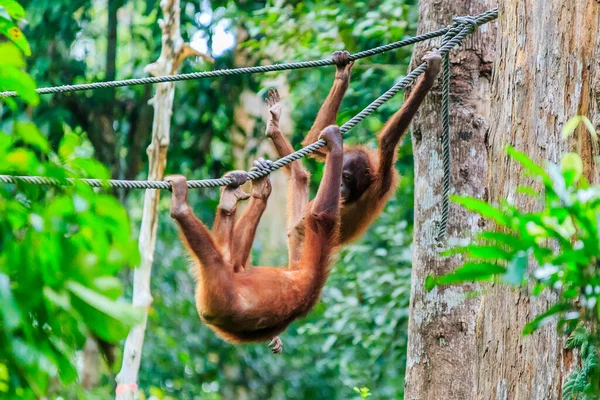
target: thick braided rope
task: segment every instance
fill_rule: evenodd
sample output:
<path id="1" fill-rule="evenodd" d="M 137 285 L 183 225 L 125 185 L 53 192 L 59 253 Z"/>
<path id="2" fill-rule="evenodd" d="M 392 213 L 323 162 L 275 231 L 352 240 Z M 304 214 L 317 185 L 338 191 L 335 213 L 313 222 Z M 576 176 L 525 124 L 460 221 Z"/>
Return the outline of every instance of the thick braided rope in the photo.
<path id="1" fill-rule="evenodd" d="M 450 143 L 450 70 L 450 66 L 449 53 L 443 57 L 442 75 L 442 133 L 441 137 L 442 147 L 443 177 L 442 208 L 442 215 L 440 220 L 438 234 L 436 238 L 438 242 L 443 240 L 446 236 L 449 213 L 449 195 L 451 183 L 451 166 Z M 450 32 L 444 36 L 443 42 L 447 42 Z"/>
<path id="2" fill-rule="evenodd" d="M 442 143 L 443 181 L 442 196 L 442 214 L 439 223 L 439 227 L 436 241 L 441 242 L 446 237 L 449 214 L 449 198 L 451 186 L 451 157 L 450 134 L 450 67 L 449 52 L 443 56 L 442 108 L 442 135 L 441 139 Z M 467 17 L 455 17 L 453 26 L 444 36 L 443 43 L 447 43 L 459 38 L 461 41 L 463 37 L 475 31 L 479 24 L 477 18 Z"/>
<path id="3" fill-rule="evenodd" d="M 404 78 L 366 107 L 360 112 L 339 128 L 342 134 L 346 133 L 354 127 L 370 114 L 400 91 L 404 89 L 414 82 L 427 68 L 427 63 L 422 63 Z M 273 168 L 249 172 L 248 177 L 252 180 L 262 177 L 325 146 L 325 140 L 319 138 L 319 140 L 297 151 L 274 162 Z M 465 23 L 456 21 L 455 26 L 448 30 L 448 36 L 438 51 L 445 59 L 451 49 L 460 44 L 464 38 L 476 28 L 477 21 L 472 18 Z M 206 180 L 202 181 L 188 181 L 191 182 L 206 182 L 212 186 L 213 180 Z M 495 19 L 492 16 L 486 14 L 485 18 Z M 208 187 L 206 186 L 193 186 L 188 183 L 188 187 Z"/>
<path id="4" fill-rule="evenodd" d="M 408 74 L 405 78 L 398 82 L 347 122 L 339 128 L 342 133 L 348 132 L 370 114 L 390 99 L 396 94 L 414 82 L 427 68 L 427 64 L 423 63 Z M 325 146 L 326 140 L 320 139 L 315 142 L 275 161 L 271 169 L 252 170 L 248 174 L 248 179 L 252 180 L 260 178 L 297 160 Z M 137 181 L 115 180 L 81 179 L 78 180 L 93 187 L 107 187 L 133 189 L 170 189 L 170 184 L 164 181 Z M 0 182 L 10 183 L 23 182 L 34 184 L 63 185 L 69 186 L 74 184 L 74 179 L 59 180 L 52 178 L 33 176 L 18 176 L 0 175 Z M 187 181 L 187 187 L 192 188 L 202 188 L 224 186 L 233 183 L 229 178 L 218 178 L 216 179 L 192 180 Z"/>
<path id="5" fill-rule="evenodd" d="M 354 127 L 370 114 L 400 91 L 404 89 L 415 81 L 427 68 L 427 63 L 422 63 L 404 78 L 366 107 L 360 112 L 340 127 L 341 132 L 345 133 Z M 443 58 L 470 33 L 475 27 L 471 20 L 478 24 L 488 22 L 497 17 L 497 9 L 483 14 L 480 20 L 471 18 L 467 23 L 456 21 L 455 26 L 447 30 L 447 34 L 450 30 L 454 36 L 449 35 L 439 50 Z M 170 189 L 170 184 L 164 181 L 135 181 L 115 180 L 81 179 L 79 181 L 94 187 L 107 187 L 133 189 Z M 319 140 L 289 155 L 276 160 L 272 168 L 252 171 L 248 172 L 248 179 L 253 180 L 264 176 L 325 146 L 326 142 L 322 139 Z M 0 182 L 9 183 L 25 182 L 35 184 L 62 185 L 73 185 L 76 181 L 70 178 L 63 181 L 51 178 L 31 176 L 18 176 L 0 175 Z M 224 186 L 233 183 L 229 178 L 218 178 L 216 179 L 194 180 L 187 181 L 187 187 L 192 188 L 200 188 Z"/>
<path id="6" fill-rule="evenodd" d="M 103 88 L 109 88 L 180 81 L 202 79 L 245 74 L 263 73 L 277 71 L 319 67 L 334 65 L 332 58 L 318 60 L 280 64 L 275 64 L 264 66 L 247 67 L 181 74 L 110 81 L 96 82 L 87 84 L 65 85 L 62 86 L 39 88 L 35 90 L 39 94 L 64 93 L 69 92 Z M 448 27 L 436 31 L 389 44 L 350 55 L 349 60 L 352 61 L 367 57 L 444 35 L 448 31 Z M 0 97 L 12 97 L 17 96 L 17 92 L 13 91 L 0 92 Z"/>
<path id="7" fill-rule="evenodd" d="M 52 87 L 39 88 L 35 91 L 40 94 L 62 93 L 104 88 L 111 88 L 147 84 L 151 84 L 210 78 L 235 75 L 261 73 L 276 71 L 310 68 L 333 65 L 333 60 L 329 58 L 319 60 L 262 66 L 248 67 L 181 74 L 111 81 L 97 82 L 86 84 L 67 85 Z M 356 53 L 350 56 L 351 61 L 381 53 L 426 40 L 442 36 L 448 32 L 450 28 L 444 28 L 428 33 Z M 461 17 L 465 21 L 473 21 L 475 27 L 495 19 L 498 11 L 494 9 L 481 14 L 476 17 Z M 13 91 L 0 92 L 0 98 L 17 96 L 17 92 Z"/>

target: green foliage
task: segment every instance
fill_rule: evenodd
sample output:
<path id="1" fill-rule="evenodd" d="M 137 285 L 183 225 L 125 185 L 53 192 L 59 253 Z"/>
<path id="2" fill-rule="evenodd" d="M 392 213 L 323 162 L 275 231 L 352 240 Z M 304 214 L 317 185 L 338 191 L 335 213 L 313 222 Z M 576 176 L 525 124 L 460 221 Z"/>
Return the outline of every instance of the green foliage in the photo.
<path id="1" fill-rule="evenodd" d="M 285 354 L 274 358 L 264 345 L 233 346 L 223 342 L 200 322 L 193 303 L 194 286 L 187 259 L 172 222 L 168 217 L 169 195 L 161 196 L 159 230 L 152 282 L 154 302 L 150 311 L 139 384 L 145 394 L 163 398 L 239 398 L 260 399 L 355 398 L 353 387 L 368 384 L 374 399 L 402 399 L 410 282 L 410 245 L 412 226 L 412 156 L 409 139 L 401 151 L 398 167 L 404 176 L 396 197 L 362 240 L 346 248 L 333 270 L 318 307 L 305 319 L 296 323 L 283 335 Z M 234 32 L 241 26 L 251 35 L 246 41 L 241 30 L 235 48 L 216 58 L 214 67 L 191 59 L 184 61 L 182 72 L 328 57 L 333 51 L 345 48 L 354 52 L 388 43 L 416 33 L 416 1 L 392 0 L 361 2 L 240 2 L 210 1 L 211 23 L 199 23 L 196 14 L 205 11 L 205 2 L 181 0 L 182 34 L 186 42 L 199 33 L 213 41 L 217 24 L 229 21 Z M 199 179 L 221 175 L 228 170 L 245 166 L 234 155 L 243 141 L 249 154 L 242 162 L 265 154 L 264 122 L 258 117 L 254 129 L 243 138 L 239 134 L 234 117 L 242 92 L 263 93 L 273 85 L 273 78 L 282 75 L 292 91 L 285 104 L 292 109 L 294 128 L 292 141 L 296 148 L 311 124 L 333 80 L 334 67 L 267 74 L 181 82 L 176 85 L 167 171 Z M 149 140 L 152 115 L 145 106 L 155 87 L 138 86 L 111 90 L 90 91 L 57 96 L 41 96 L 39 105 L 30 111 L 42 135 L 59 156 L 71 154 L 70 163 L 85 163 L 73 149 L 80 146 L 65 136 L 65 131 L 89 138 L 98 156 L 111 142 L 93 131 L 105 117 L 102 107 L 114 103 L 114 113 L 108 117 L 113 122 L 116 163 L 105 162 L 113 178 L 146 178 L 144 149 Z M 107 9 L 104 3 L 84 0 L 43 2 L 24 0 L 29 24 L 22 29 L 29 36 L 32 53 L 28 69 L 40 87 L 106 79 Z M 159 57 L 161 33 L 156 20 L 161 17 L 158 0 L 127 0 L 120 3 L 117 34 L 116 79 L 144 76 L 143 67 Z M 338 122 L 343 124 L 406 73 L 412 52 L 409 47 L 355 62 L 352 84 L 344 100 Z M 352 131 L 344 140 L 349 143 L 376 144 L 375 134 L 403 102 L 400 94 Z M 190 199 L 199 218 L 210 225 L 219 195 L 217 190 L 191 191 Z M 140 190 L 119 195 L 132 217 L 134 230 L 138 229 L 144 195 Z M 257 236 L 254 251 L 257 260 L 279 266 L 285 258 L 286 248 L 280 248 L 281 257 L 265 258 L 268 238 Z M 312 189 L 318 187 L 323 167 L 309 159 L 304 161 L 312 172 Z M 99 398 L 107 398 L 113 390 L 114 376 L 103 376 Z M 90 396 L 90 392 L 69 396 L 68 388 L 56 386 L 52 393 L 68 398 Z M 127 298 L 131 296 L 131 276 L 122 273 Z M 12 110 L 14 118 L 24 118 L 24 106 Z M 96 282 L 98 288 L 115 295 L 109 286 Z M 0 128 L 13 131 L 12 124 L 1 122 Z M 89 144 L 82 144 L 86 154 L 92 153 Z M 107 178 L 107 170 L 92 173 Z M 265 15 L 275 22 L 265 24 Z M 133 155 L 141 155 L 137 165 Z"/>
<path id="2" fill-rule="evenodd" d="M 0 0 L 0 32 L 19 48 L 27 56 L 31 55 L 31 51 L 28 42 L 20 28 L 16 24 L 25 19 L 25 11 L 21 5 L 15 0 Z"/>
<path id="3" fill-rule="evenodd" d="M 597 343 L 595 343 L 590 329 L 586 328 L 584 324 L 580 323 L 567 340 L 567 348 L 574 349 L 579 349 L 579 356 L 581 360 L 581 366 L 573 370 L 566 380 L 563 386 L 563 400 L 592 400 L 597 399 L 599 394 L 598 387 L 599 385 L 596 379 L 600 374 L 600 367 Z"/>
<path id="4" fill-rule="evenodd" d="M 82 348 L 87 335 L 91 333 L 109 342 L 114 342 L 123 338 L 132 324 L 139 320 L 139 314 L 129 306 L 117 300 L 121 292 L 121 283 L 112 276 L 123 266 L 136 261 L 136 246 L 131 240 L 128 219 L 124 210 L 112 196 L 96 193 L 90 188 L 79 184 L 77 188 L 51 189 L 25 184 L 5 185 L 0 188 L 0 319 L 0 363 L 8 367 L 9 383 L 8 395 L 28 397 L 41 395 L 47 392 L 51 379 L 59 377 L 64 383 L 71 383 L 77 376 L 74 365 L 74 352 Z M 48 146 L 40 134 L 34 142 L 22 140 L 17 132 L 39 132 L 31 125 L 15 122 L 15 130 L 10 134 L 0 133 L 0 160 L 3 160 L 0 173 L 45 175 L 59 179 L 84 172 L 92 176 L 107 175 L 104 169 L 85 156 L 71 164 L 53 152 L 40 151 Z M 84 169 L 81 165 L 81 160 L 90 161 Z M 73 151 L 84 152 L 84 147 L 76 147 Z"/>
<path id="5" fill-rule="evenodd" d="M 577 116 L 572 118 L 563 126 L 561 134 L 562 138 L 566 138 L 573 134 L 573 133 L 578 127 L 582 122 L 587 130 L 594 139 L 598 141 L 598 136 L 592 123 L 587 117 L 583 116 Z"/>
<path id="6" fill-rule="evenodd" d="M 353 389 L 360 397 L 364 399 L 372 395 L 370 392 L 369 388 L 365 387 L 357 388 L 359 387 L 354 387 Z"/>
<path id="7" fill-rule="evenodd" d="M 168 218 L 161 219 L 157 249 L 160 259 L 153 270 L 152 291 L 155 302 L 150 317 L 140 375 L 140 388 L 152 388 L 153 392 L 183 398 L 212 396 L 285 399 L 328 398 L 350 398 L 356 395 L 351 388 L 368 383 L 374 399 L 402 399 L 407 338 L 406 334 L 410 288 L 410 247 L 413 214 L 412 155 L 409 138 L 402 146 L 398 166 L 403 176 L 400 189 L 381 217 L 360 241 L 346 248 L 335 266 L 324 290 L 321 303 L 304 319 L 293 324 L 283 335 L 284 356 L 274 358 L 264 345 L 232 346 L 221 341 L 199 321 L 193 302 L 194 286 L 186 256 L 178 241 L 175 228 Z M 236 52 L 250 51 L 249 65 L 271 62 L 327 57 L 335 50 L 345 48 L 356 51 L 401 39 L 405 35 L 414 33 L 415 15 L 412 10 L 396 21 L 407 25 L 406 30 L 392 34 L 388 32 L 371 36 L 353 35 L 351 25 L 338 26 L 339 20 L 353 14 L 357 19 L 367 6 L 357 2 L 358 12 L 350 2 L 339 8 L 331 2 L 329 9 L 338 9 L 338 14 L 297 12 L 291 19 L 281 10 L 279 18 L 290 22 L 284 26 L 278 22 L 254 29 L 262 17 L 254 12 L 256 5 L 248 3 L 249 10 L 228 11 L 253 34 L 250 39 L 239 44 Z M 273 74 L 240 77 L 240 81 L 214 80 L 207 89 L 202 81 L 193 82 L 194 93 L 177 84 L 173 134 L 180 145 L 170 148 L 168 169 L 199 177 L 214 176 L 230 166 L 233 159 L 228 120 L 231 110 L 228 93 L 237 99 L 238 95 L 228 85 L 238 85 L 254 92 L 264 93 L 272 84 Z M 340 112 L 339 123 L 344 122 L 391 86 L 407 69 L 412 49 L 407 48 L 357 62 L 354 67 L 353 80 Z M 285 105 L 291 108 L 294 123 L 293 144 L 296 148 L 311 124 L 333 80 L 334 67 L 287 72 L 284 78 L 292 89 Z M 347 135 L 345 142 L 376 145 L 376 133 L 403 102 L 399 95 Z M 218 193 L 210 190 L 191 193 L 191 201 L 199 218 L 211 225 Z M 246 138 L 252 159 L 265 146 L 264 123 L 260 119 L 255 130 Z M 280 265 L 287 249 L 281 248 L 282 258 L 264 259 L 264 250 L 269 240 L 258 235 L 255 242 L 255 254 L 264 265 Z M 322 172 L 322 166 L 310 160 L 303 160 L 312 172 L 312 189 L 317 188 Z M 303 18 L 318 17 L 321 30 L 340 33 L 337 37 L 322 42 L 329 33 L 309 32 L 312 22 Z M 379 4 L 414 10 L 407 2 L 385 1 L 371 7 L 374 14 L 382 14 Z M 313 38 L 297 44 L 294 38 L 298 28 Z M 321 11 L 323 4 L 318 2 L 304 2 L 299 6 Z M 130 209 L 139 210 L 141 199 L 131 197 Z M 161 202 L 162 213 L 168 213 L 169 198 Z M 268 33 L 275 25 L 280 27 L 277 33 Z M 206 152 L 199 154 L 197 148 L 207 148 Z M 212 139 L 211 147 L 201 144 Z M 285 210 L 277 210 L 283 219 Z M 200 120 L 213 124 L 206 127 Z"/>
<path id="8" fill-rule="evenodd" d="M 132 324 L 140 321 L 140 314 L 119 300 L 122 285 L 114 276 L 122 266 L 137 262 L 137 249 L 131 238 L 127 213 L 111 195 L 96 192 L 88 186 L 79 184 L 74 188 L 49 188 L 25 184 L 12 185 L 1 184 L 0 193 L 0 390 L 5 398 L 38 398 L 44 396 L 57 379 L 66 384 L 72 384 L 78 376 L 75 366 L 75 352 L 82 348 L 88 334 L 92 334 L 110 342 L 115 342 L 123 338 Z M 5 131 L 0 133 L 0 174 L 42 175 L 59 179 L 90 176 L 109 177 L 106 168 L 93 159 L 90 145 L 82 135 L 67 131 L 60 142 L 57 153 L 53 151 L 47 138 L 29 121 L 13 118 L 5 121 Z M 18 94 L 31 105 L 37 102 L 32 79 L 22 70 L 24 64 L 21 54 L 12 43 L 1 43 L 2 72 L 13 71 L 10 84 L 2 89 L 17 89 Z M 21 7 L 10 1 L 0 1 L 11 17 L 23 16 Z M 22 50 L 29 49 L 23 47 L 24 36 L 12 41 Z"/>
<path id="9" fill-rule="evenodd" d="M 600 394 L 600 374 L 597 351 L 600 341 L 598 334 L 600 311 L 600 275 L 598 254 L 600 250 L 600 186 L 589 185 L 583 177 L 583 162 L 577 153 L 569 153 L 564 155 L 559 166 L 548 163 L 546 170 L 536 164 L 524 154 L 509 147 L 506 151 L 524 167 L 527 174 L 535 178 L 543 184 L 545 190 L 541 195 L 532 187 L 520 188 L 519 193 L 532 197 L 544 206 L 538 211 L 523 211 L 505 201 L 498 205 L 491 205 L 476 199 L 455 197 L 454 200 L 468 209 L 496 222 L 497 228 L 479 233 L 472 244 L 451 250 L 447 254 L 463 254 L 467 261 L 455 271 L 443 276 L 426 278 L 426 287 L 430 289 L 437 285 L 496 279 L 510 284 L 531 287 L 534 296 L 546 290 L 556 293 L 557 301 L 544 312 L 535 316 L 524 328 L 524 334 L 530 334 L 552 318 L 558 318 L 558 328 L 572 333 L 568 346 L 580 349 L 582 366 L 574 371 L 565 384 L 565 398 L 597 398 Z M 572 132 L 583 119 L 579 118 L 566 124 L 565 131 Z"/>
<path id="10" fill-rule="evenodd" d="M 0 0 L 0 33 L 7 37 L 9 41 L 0 43 L 0 59 L 2 62 L 0 72 L 0 90 L 14 90 L 29 104 L 34 105 L 39 102 L 39 97 L 35 91 L 36 85 L 32 78 L 23 70 L 25 63 L 21 52 L 28 56 L 31 52 L 28 42 L 17 24 L 25 18 L 25 12 L 21 5 L 14 0 Z M 7 104 L 14 108 L 15 104 L 13 100 L 8 100 Z"/>

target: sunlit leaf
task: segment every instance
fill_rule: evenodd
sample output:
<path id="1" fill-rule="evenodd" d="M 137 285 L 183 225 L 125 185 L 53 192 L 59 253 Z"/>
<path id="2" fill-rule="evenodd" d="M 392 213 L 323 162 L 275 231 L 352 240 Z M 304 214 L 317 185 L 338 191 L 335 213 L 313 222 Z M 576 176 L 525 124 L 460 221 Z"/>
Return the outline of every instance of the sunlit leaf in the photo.
<path id="1" fill-rule="evenodd" d="M 495 275 L 504 273 L 507 269 L 505 267 L 491 263 L 475 263 L 467 262 L 451 273 L 435 278 L 433 282 L 431 280 L 425 284 L 430 286 L 435 281 L 435 286 L 440 285 L 460 283 L 475 281 L 483 281 L 490 280 Z"/>
<path id="2" fill-rule="evenodd" d="M 511 260 L 511 254 L 500 247 L 492 245 L 477 245 L 475 244 L 462 247 L 458 247 L 447 250 L 440 255 L 444 256 L 448 256 L 458 254 L 465 254 L 471 258 L 476 258 L 486 260 Z"/>
<path id="3" fill-rule="evenodd" d="M 508 221 L 503 211 L 493 206 L 482 200 L 477 199 L 472 197 L 464 196 L 451 196 L 451 200 L 461 205 L 467 209 L 471 211 L 476 212 L 483 216 L 487 218 L 494 219 L 498 224 L 503 225 L 507 225 Z"/>
<path id="4" fill-rule="evenodd" d="M 24 19 L 26 15 L 24 8 L 15 0 L 0 0 L 0 7 L 4 8 L 10 16 L 13 19 L 17 21 Z"/>
<path id="5" fill-rule="evenodd" d="M 10 152 L 9 152 L 5 159 L 5 165 L 1 166 L 8 169 L 8 171 L 12 171 L 27 174 L 33 171 L 33 167 L 37 164 L 37 159 L 34 153 L 29 150 L 22 148 L 18 148 Z"/>
<path id="6" fill-rule="evenodd" d="M 91 177 L 99 179 L 110 179 L 110 173 L 107 167 L 98 161 L 94 159 L 88 158 L 75 158 L 68 164 L 73 167 L 74 167 L 78 170 L 78 174 L 82 177 Z"/>
<path id="7" fill-rule="evenodd" d="M 59 144 L 58 155 L 64 160 L 68 159 L 72 155 L 76 148 L 79 144 L 81 139 L 77 134 L 73 133 L 66 133 L 61 140 Z"/>
<path id="8" fill-rule="evenodd" d="M 592 137 L 595 141 L 598 141 L 598 136 L 594 126 L 590 120 L 586 117 L 584 116 L 582 120 L 588 131 Z"/>
<path id="9" fill-rule="evenodd" d="M 18 26 L 12 21 L 0 16 L 0 32 L 19 47 L 27 57 L 31 55 L 31 51 L 27 40 Z"/>
<path id="10" fill-rule="evenodd" d="M 556 303 L 550 307 L 547 311 L 537 315 L 533 320 L 526 324 L 524 329 L 523 334 L 527 335 L 532 333 L 540 327 L 544 323 L 548 321 L 548 318 L 559 313 L 562 313 L 574 309 L 573 305 L 566 303 Z"/>
<path id="11" fill-rule="evenodd" d="M 518 186 L 516 190 L 517 193 L 526 195 L 531 197 L 538 198 L 540 195 L 540 193 L 534 189 L 528 186 Z"/>
<path id="12" fill-rule="evenodd" d="M 25 67 L 25 62 L 22 54 L 20 50 L 11 42 L 2 42 L 0 45 L 0 58 L 2 61 L 2 67 L 11 66 L 20 69 Z"/>
<path id="13" fill-rule="evenodd" d="M 525 154 L 517 150 L 511 146 L 507 146 L 506 149 L 508 155 L 512 158 L 517 161 L 522 165 L 534 176 L 543 178 L 547 179 L 548 176 L 544 169 L 538 165 Z"/>
<path id="14" fill-rule="evenodd" d="M 14 132 L 21 140 L 44 153 L 48 152 L 50 149 L 50 145 L 47 139 L 37 128 L 32 122 L 26 121 L 20 121 L 15 123 Z"/>
<path id="15" fill-rule="evenodd" d="M 484 231 L 477 235 L 478 239 L 487 241 L 491 244 L 496 243 L 502 245 L 508 246 L 509 248 L 516 249 L 522 248 L 525 244 L 519 238 L 514 235 L 508 233 L 500 232 L 488 231 Z"/>
<path id="16" fill-rule="evenodd" d="M 70 301 L 68 294 L 64 292 L 58 293 L 48 286 L 44 286 L 43 291 L 44 297 L 53 304 L 58 307 L 62 308 L 66 310 L 71 310 L 71 306 Z"/>
<path id="17" fill-rule="evenodd" d="M 105 296 L 98 293 L 74 281 L 69 281 L 65 285 L 72 293 L 85 302 L 103 313 L 124 323 L 130 325 L 134 325 L 140 323 L 143 315 L 139 309 L 134 308 L 127 304 L 122 303 L 118 303 Z"/>
<path id="18" fill-rule="evenodd" d="M 62 384 L 67 384 L 71 383 L 77 379 L 78 375 L 77 371 L 71 360 L 74 354 L 69 355 L 67 351 L 68 348 L 64 342 L 57 338 L 53 337 L 50 343 L 52 348 L 54 351 L 51 356 L 58 367 Z"/>
<path id="19" fill-rule="evenodd" d="M 122 294 L 122 285 L 119 279 L 115 277 L 109 276 L 105 276 L 94 279 L 94 285 L 98 290 L 102 294 L 112 300 L 118 299 Z"/>
<path id="20" fill-rule="evenodd" d="M 579 181 L 582 175 L 583 171 L 583 162 L 578 154 L 574 153 L 568 153 L 563 156 L 561 162 L 561 169 L 567 180 L 569 184 L 575 183 Z"/>
<path id="21" fill-rule="evenodd" d="M 564 139 L 568 138 L 577 128 L 582 121 L 583 117 L 581 116 L 577 116 L 570 118 L 563 126 L 563 127 L 561 131 L 561 137 Z"/>
<path id="22" fill-rule="evenodd" d="M 0 71 L 0 89 L 5 90 L 15 91 L 23 100 L 32 105 L 37 105 L 39 102 L 39 96 L 36 92 L 36 83 L 29 75 L 20 69 L 10 65 L 3 65 Z"/>
<path id="23" fill-rule="evenodd" d="M 565 139 L 572 135 L 573 133 L 582 122 L 594 140 L 598 141 L 598 136 L 594 127 L 594 126 L 588 118 L 584 116 L 576 116 L 569 119 L 565 124 L 562 129 L 561 134 L 562 138 Z"/>

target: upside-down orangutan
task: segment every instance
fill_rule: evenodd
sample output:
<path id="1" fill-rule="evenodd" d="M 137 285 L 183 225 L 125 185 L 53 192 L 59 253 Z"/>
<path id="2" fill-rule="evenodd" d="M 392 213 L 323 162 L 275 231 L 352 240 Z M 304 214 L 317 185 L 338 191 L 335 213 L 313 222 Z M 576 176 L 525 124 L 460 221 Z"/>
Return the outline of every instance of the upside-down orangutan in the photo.
<path id="1" fill-rule="evenodd" d="M 377 150 L 362 146 L 344 146 L 343 167 L 343 175 L 340 189 L 341 197 L 339 246 L 349 243 L 364 233 L 369 226 L 381 213 L 385 205 L 398 186 L 399 175 L 395 168 L 398 147 L 406 132 L 412 119 L 424 98 L 434 84 L 440 68 L 441 58 L 436 50 L 425 55 L 424 60 L 428 63 L 426 71 L 402 106 L 386 124 L 378 136 L 380 145 Z M 289 260 L 297 260 L 300 255 L 304 244 L 306 210 L 310 210 L 311 204 L 308 199 L 309 189 L 309 174 L 298 160 L 285 167 L 291 178 L 288 197 L 293 211 L 288 212 L 288 232 Z M 336 67 L 334 84 L 319 111 L 312 127 L 302 143 L 306 146 L 318 140 L 318 132 L 328 125 L 335 124 L 338 111 L 343 97 L 349 85 L 351 70 L 353 62 L 349 62 L 349 52 L 335 52 L 332 57 Z M 266 135 L 271 138 L 279 158 L 294 152 L 293 148 L 279 128 L 279 119 L 281 112 L 280 98 L 276 90 L 271 90 L 266 101 L 269 109 Z M 328 150 L 324 147 L 312 154 L 322 161 L 327 154 Z"/>
<path id="2" fill-rule="evenodd" d="M 196 306 L 201 319 L 220 336 L 231 342 L 255 342 L 269 340 L 274 353 L 281 353 L 282 346 L 278 336 L 294 320 L 307 314 L 317 302 L 329 272 L 330 256 L 338 240 L 340 196 L 339 188 L 342 180 L 343 147 L 340 131 L 337 126 L 330 126 L 323 129 L 319 136 L 327 142 L 325 172 L 316 197 L 305 214 L 305 243 L 297 259 L 289 259 L 289 268 L 256 267 L 246 268 L 247 262 L 258 223 L 265 209 L 271 188 L 268 176 L 253 181 L 251 201 L 236 223 L 236 211 L 237 201 L 251 197 L 242 191 L 239 185 L 247 179 L 245 171 L 235 171 L 227 175 L 234 182 L 223 189 L 212 233 L 196 218 L 187 202 L 188 190 L 185 177 L 177 175 L 164 178 L 172 187 L 171 215 L 179 226 L 183 240 L 196 264 Z M 260 168 L 269 167 L 271 163 L 260 159 L 254 166 Z"/>

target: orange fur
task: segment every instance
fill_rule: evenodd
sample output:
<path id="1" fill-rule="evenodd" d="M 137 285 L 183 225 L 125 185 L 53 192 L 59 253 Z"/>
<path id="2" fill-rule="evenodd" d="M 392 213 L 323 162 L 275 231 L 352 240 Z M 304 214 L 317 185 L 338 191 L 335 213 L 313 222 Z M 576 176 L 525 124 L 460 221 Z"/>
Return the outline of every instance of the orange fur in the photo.
<path id="1" fill-rule="evenodd" d="M 267 177 L 253 182 L 252 200 L 239 220 L 235 223 L 235 205 L 240 198 L 239 188 L 227 188 L 222 192 L 219 213 L 212 234 L 203 223 L 196 218 L 187 204 L 187 188 L 185 178 L 181 176 L 166 177 L 173 187 L 171 214 L 180 227 L 182 239 L 194 261 L 196 273 L 196 306 L 201 319 L 218 335 L 228 341 L 236 343 L 261 341 L 272 339 L 287 328 L 292 321 L 307 314 L 317 302 L 329 273 L 330 257 L 339 238 L 339 192 L 343 155 L 341 136 L 337 127 L 331 127 L 323 130 L 323 137 L 327 140 L 329 151 L 327 158 L 324 177 L 316 197 L 306 215 L 305 234 L 302 249 L 297 260 L 290 260 L 289 268 L 255 267 L 245 269 L 257 225 L 265 208 L 270 189 Z"/>
<path id="2" fill-rule="evenodd" d="M 398 148 L 407 130 L 412 119 L 425 96 L 434 84 L 440 65 L 440 54 L 430 53 L 428 57 L 428 69 L 403 105 L 386 124 L 378 136 L 380 148 L 372 149 L 361 145 L 344 147 L 344 171 L 362 180 L 361 188 L 365 187 L 361 193 L 354 193 L 356 199 L 342 203 L 340 211 L 340 236 L 338 247 L 348 244 L 361 236 L 381 213 L 398 186 L 400 176 L 395 169 Z M 342 99 L 349 85 L 351 64 L 339 63 L 337 67 L 334 83 L 318 114 L 312 127 L 302 143 L 305 146 L 318 140 L 318 134 L 323 127 L 335 123 Z M 297 214 L 289 234 L 288 243 L 302 243 L 302 236 L 304 220 L 303 214 L 307 207 L 298 207 L 291 212 Z M 291 153 L 293 148 L 278 128 L 269 133 L 278 156 L 282 157 Z M 370 173 L 365 177 L 357 176 L 357 170 L 351 168 L 347 171 L 346 165 L 352 154 L 359 152 L 366 155 L 366 167 Z M 292 178 L 290 196 L 303 198 L 302 194 L 307 190 L 308 183 L 294 181 L 294 170 L 288 170 Z M 327 153 L 326 148 L 312 154 L 321 161 Z M 298 165 L 292 168 L 299 169 L 301 164 L 297 161 Z"/>

